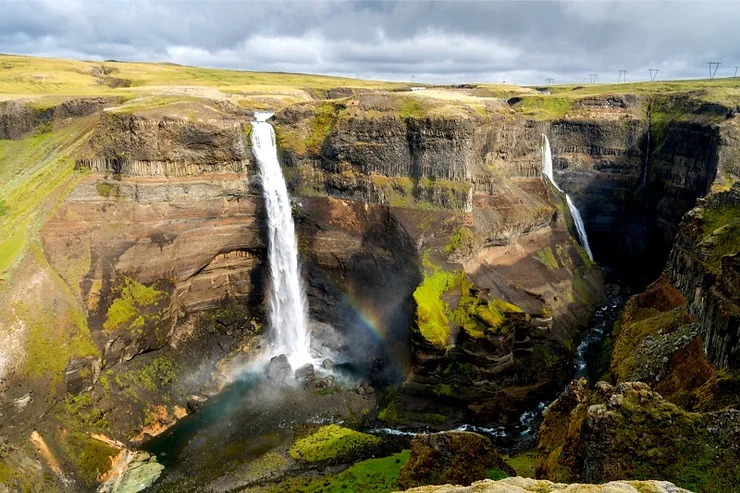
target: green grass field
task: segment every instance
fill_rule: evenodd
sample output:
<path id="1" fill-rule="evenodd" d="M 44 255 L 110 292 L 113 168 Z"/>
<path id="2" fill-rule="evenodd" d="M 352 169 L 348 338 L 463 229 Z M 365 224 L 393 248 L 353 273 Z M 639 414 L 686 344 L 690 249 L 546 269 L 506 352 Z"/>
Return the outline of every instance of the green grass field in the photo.
<path id="1" fill-rule="evenodd" d="M 156 88 L 162 86 L 206 86 L 230 93 L 243 92 L 258 94 L 292 94 L 297 90 L 312 89 L 328 89 L 336 87 L 391 89 L 408 85 L 396 83 L 305 74 L 273 73 L 201 68 L 164 63 L 95 62 L 10 55 L 0 55 L 0 95 L 113 95 L 125 93 L 135 94 L 143 88 Z M 124 84 L 114 89 L 117 80 Z"/>

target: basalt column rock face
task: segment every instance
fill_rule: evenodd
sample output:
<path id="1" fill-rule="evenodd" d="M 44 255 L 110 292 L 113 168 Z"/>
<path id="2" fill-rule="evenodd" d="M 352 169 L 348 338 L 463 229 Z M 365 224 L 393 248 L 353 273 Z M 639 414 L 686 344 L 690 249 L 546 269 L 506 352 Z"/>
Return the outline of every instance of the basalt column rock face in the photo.
<path id="1" fill-rule="evenodd" d="M 702 200 L 697 207 L 685 216 L 666 269 L 667 278 L 687 297 L 689 311 L 695 316 L 701 326 L 701 337 L 708 360 L 718 367 L 740 368 L 740 181 L 727 191 L 714 193 Z"/>

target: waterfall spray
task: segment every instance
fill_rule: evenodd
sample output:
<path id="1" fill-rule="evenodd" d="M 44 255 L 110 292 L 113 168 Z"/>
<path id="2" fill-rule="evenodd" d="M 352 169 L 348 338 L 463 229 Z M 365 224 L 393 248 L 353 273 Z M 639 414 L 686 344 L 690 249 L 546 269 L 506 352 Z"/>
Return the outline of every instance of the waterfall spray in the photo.
<path id="1" fill-rule="evenodd" d="M 556 183 L 553 176 L 553 170 L 552 155 L 549 140 L 545 135 L 542 135 L 542 143 L 541 147 L 542 153 L 542 173 L 558 191 L 564 194 L 573 219 L 575 224 L 576 230 L 581 244 L 591 260 L 593 260 L 593 255 L 589 245 L 584 223 L 579 211 L 570 198 Z"/>
<path id="2" fill-rule="evenodd" d="M 285 353 L 294 368 L 312 361 L 310 350 L 310 338 L 307 322 L 307 306 L 304 289 L 301 282 L 294 222 L 292 215 L 291 204 L 284 178 L 278 161 L 274 130 L 267 120 L 272 113 L 256 113 L 251 136 L 253 151 L 258 162 L 264 193 L 268 224 L 268 256 L 272 282 L 269 298 L 269 318 L 273 334 L 273 341 L 275 354 Z"/>

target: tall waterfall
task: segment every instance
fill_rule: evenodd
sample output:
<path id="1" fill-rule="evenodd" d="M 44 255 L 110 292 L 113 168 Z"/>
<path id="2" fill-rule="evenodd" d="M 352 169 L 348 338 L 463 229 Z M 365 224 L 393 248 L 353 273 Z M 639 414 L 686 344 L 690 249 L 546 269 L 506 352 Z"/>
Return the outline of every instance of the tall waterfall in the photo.
<path id="1" fill-rule="evenodd" d="M 272 282 L 271 290 L 269 294 L 269 316 L 273 334 L 273 343 L 276 354 L 285 353 L 294 368 L 312 361 L 310 350 L 310 337 L 307 324 L 307 305 L 304 291 L 300 276 L 296 238 L 290 200 L 278 159 L 274 131 L 271 125 L 266 121 L 273 113 L 255 113 L 256 121 L 252 123 L 251 139 L 253 150 L 259 165 L 265 200 L 268 224 L 268 256 Z"/>
<path id="2" fill-rule="evenodd" d="M 556 189 L 564 194 L 574 222 L 580 242 L 591 260 L 593 260 L 593 255 L 589 245 L 587 236 L 582 218 L 577 208 L 573 203 L 571 199 L 556 183 L 553 176 L 553 170 L 552 155 L 549 140 L 544 134 L 542 138 L 541 152 L 542 156 L 542 174 L 546 176 Z"/>

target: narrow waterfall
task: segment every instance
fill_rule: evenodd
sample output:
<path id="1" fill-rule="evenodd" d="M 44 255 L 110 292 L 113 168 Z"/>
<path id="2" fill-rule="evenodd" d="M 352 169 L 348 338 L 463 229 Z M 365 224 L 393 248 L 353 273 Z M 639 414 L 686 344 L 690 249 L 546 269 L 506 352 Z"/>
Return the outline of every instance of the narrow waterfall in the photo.
<path id="1" fill-rule="evenodd" d="M 542 172 L 548 179 L 556 189 L 564 194 L 573 219 L 575 224 L 576 230 L 581 244 L 591 260 L 593 260 L 593 255 L 589 245 L 587 236 L 582 218 L 577 208 L 573 203 L 571 199 L 556 183 L 553 176 L 553 170 L 552 155 L 549 140 L 545 135 L 542 135 L 542 143 L 541 147 L 542 161 Z"/>
<path id="2" fill-rule="evenodd" d="M 650 145 L 651 123 L 651 108 L 652 102 L 650 97 L 648 97 L 647 116 L 647 120 L 648 126 L 646 135 L 647 141 L 644 166 L 642 175 L 641 184 L 643 188 L 646 186 L 646 181 L 649 173 L 650 155 Z"/>
<path id="3" fill-rule="evenodd" d="M 295 368 L 312 361 L 310 350 L 310 338 L 307 322 L 307 305 L 304 291 L 300 276 L 295 229 L 287 187 L 278 161 L 274 130 L 267 120 L 273 113 L 255 113 L 256 121 L 252 123 L 251 141 L 254 153 L 258 162 L 264 193 L 268 225 L 268 256 L 272 282 L 269 298 L 269 318 L 273 333 L 274 354 L 286 354 L 291 364 Z"/>

